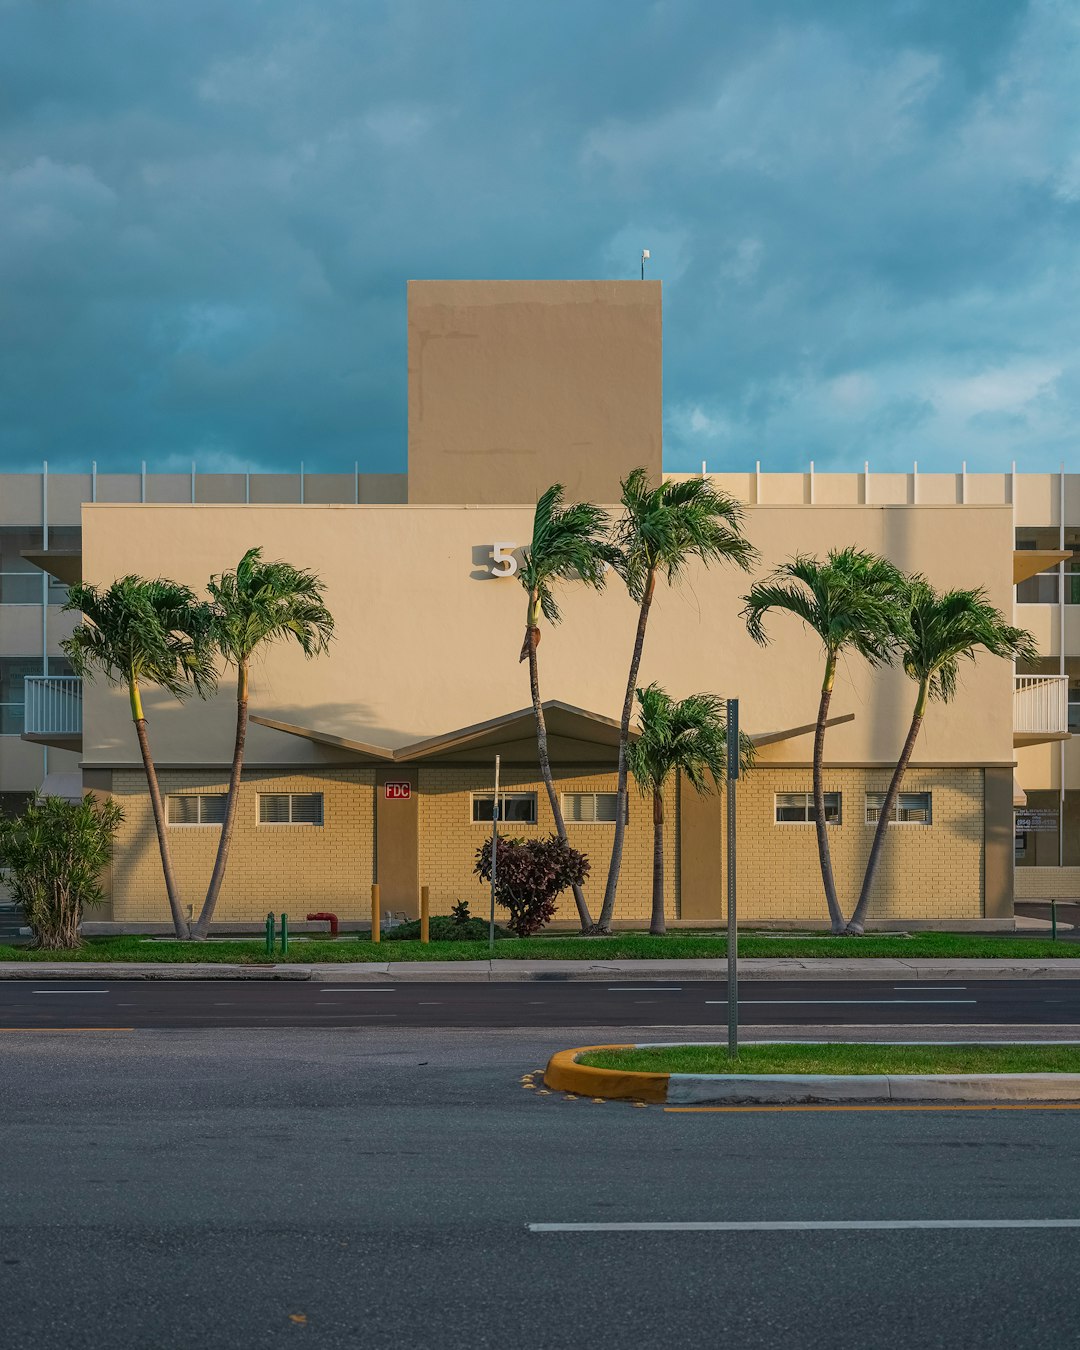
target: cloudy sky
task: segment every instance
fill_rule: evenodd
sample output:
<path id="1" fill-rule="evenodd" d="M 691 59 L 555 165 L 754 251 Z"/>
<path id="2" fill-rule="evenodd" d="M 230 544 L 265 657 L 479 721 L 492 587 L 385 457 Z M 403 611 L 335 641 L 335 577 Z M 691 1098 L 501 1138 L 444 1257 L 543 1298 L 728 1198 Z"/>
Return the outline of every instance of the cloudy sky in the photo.
<path id="1" fill-rule="evenodd" d="M 411 277 L 634 277 L 643 245 L 665 287 L 666 467 L 858 466 L 1044 467 L 1076 459 L 1080 422 L 1080 13 L 1076 0 L 227 0 L 0 0 L 0 464 L 7 468 L 132 467 L 277 467 L 405 469 L 405 281 Z"/>

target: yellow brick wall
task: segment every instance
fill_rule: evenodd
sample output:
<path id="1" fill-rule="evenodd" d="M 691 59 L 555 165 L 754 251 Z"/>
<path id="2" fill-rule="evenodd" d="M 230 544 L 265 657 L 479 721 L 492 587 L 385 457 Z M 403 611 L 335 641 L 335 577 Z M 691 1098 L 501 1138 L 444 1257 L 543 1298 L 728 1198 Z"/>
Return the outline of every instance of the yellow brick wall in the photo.
<path id="1" fill-rule="evenodd" d="M 1031 900 L 1072 899 L 1080 898 L 1080 867 L 1034 867 L 1029 866 L 1015 868 L 1015 897 L 1017 901 Z"/>
<path id="2" fill-rule="evenodd" d="M 419 773 L 419 882 L 431 886 L 431 912 L 444 915 L 458 900 L 468 900 L 473 915 L 488 913 L 490 890 L 473 874 L 476 852 L 489 835 L 491 825 L 471 824 L 471 793 L 493 790 L 493 776 L 490 768 L 465 766 L 458 768 L 421 767 Z M 651 802 L 641 799 L 632 782 L 616 918 L 648 920 L 651 913 L 653 834 Z M 567 824 L 569 842 L 588 856 L 592 868 L 583 893 L 595 919 L 601 908 L 611 849 L 613 824 Z M 506 791 L 533 791 L 537 793 L 538 823 L 534 826 L 507 824 L 506 831 L 522 838 L 541 837 L 554 832 L 554 824 L 544 784 L 521 770 L 504 770 L 500 784 Z M 677 917 L 678 887 L 676 796 L 673 784 L 665 799 L 665 914 L 670 919 Z M 557 792 L 609 792 L 615 789 L 615 774 L 579 774 L 556 778 Z M 577 911 L 569 890 L 561 898 L 555 919 L 576 919 Z"/>
<path id="3" fill-rule="evenodd" d="M 983 775 L 979 769 L 909 770 L 902 791 L 932 791 L 932 825 L 898 824 L 889 827 L 868 911 L 871 919 L 979 919 L 983 912 Z M 813 824 L 775 824 L 775 793 L 812 791 L 811 770 L 758 767 L 741 780 L 738 789 L 739 919 L 823 921 L 827 916 Z M 889 776 L 877 771 L 845 769 L 826 772 L 825 789 L 842 793 L 840 826 L 829 826 L 830 850 L 840 904 L 848 915 L 856 904 L 875 826 L 865 824 L 865 792 L 885 792 Z M 723 878 L 717 880 L 717 917 L 723 914 Z"/>
<path id="4" fill-rule="evenodd" d="M 374 846 L 374 770 L 363 768 L 328 768 L 306 773 L 244 772 L 227 871 L 215 913 L 215 921 L 259 921 L 270 911 L 287 911 L 292 919 L 303 919 L 309 911 L 329 909 L 343 919 L 369 918 Z M 168 922 L 170 916 L 145 778 L 141 771 L 124 771 L 113 774 L 113 796 L 126 814 L 118 834 L 111 872 L 111 920 L 119 922 Z M 167 830 L 183 905 L 199 913 L 212 869 L 220 831 L 214 826 L 176 826 Z M 258 825 L 256 793 L 261 792 L 322 792 L 324 826 Z M 207 777 L 206 773 L 164 770 L 160 775 L 162 792 L 225 792 L 228 779 Z"/>

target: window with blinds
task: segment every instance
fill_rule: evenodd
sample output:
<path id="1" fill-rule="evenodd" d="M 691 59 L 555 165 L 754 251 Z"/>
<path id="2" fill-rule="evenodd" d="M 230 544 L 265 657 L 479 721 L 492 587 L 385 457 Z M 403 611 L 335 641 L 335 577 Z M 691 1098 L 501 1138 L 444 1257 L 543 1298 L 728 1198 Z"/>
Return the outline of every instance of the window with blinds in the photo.
<path id="1" fill-rule="evenodd" d="M 775 823 L 815 823 L 816 819 L 813 793 L 775 793 Z M 837 825 L 841 823 L 841 792 L 825 792 L 824 797 L 826 823 Z"/>
<path id="2" fill-rule="evenodd" d="M 169 826 L 222 825 L 225 816 L 226 794 L 169 794 L 167 798 L 167 818 Z"/>
<path id="3" fill-rule="evenodd" d="M 614 823 L 616 819 L 617 803 L 617 793 L 564 793 L 561 800 L 565 823 Z"/>
<path id="4" fill-rule="evenodd" d="M 323 793 L 265 793 L 258 796 L 260 825 L 280 824 L 321 826 L 323 822 Z"/>
<path id="5" fill-rule="evenodd" d="M 928 825 L 932 823 L 932 792 L 900 792 L 888 823 L 908 823 Z M 878 820 L 886 798 L 887 793 L 866 793 L 866 824 L 876 824 Z"/>
<path id="6" fill-rule="evenodd" d="M 506 823 L 537 824 L 537 797 L 535 793 L 508 792 L 500 792 L 500 821 Z M 494 800 L 494 793 L 473 793 L 471 800 L 471 818 L 473 823 L 491 823 L 493 818 Z"/>

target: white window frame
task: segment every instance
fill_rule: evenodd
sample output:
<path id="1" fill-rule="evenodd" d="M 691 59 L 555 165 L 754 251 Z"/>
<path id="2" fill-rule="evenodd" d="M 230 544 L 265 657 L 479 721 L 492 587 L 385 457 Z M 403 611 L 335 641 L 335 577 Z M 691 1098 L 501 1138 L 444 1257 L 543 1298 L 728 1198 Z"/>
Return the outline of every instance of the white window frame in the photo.
<path id="1" fill-rule="evenodd" d="M 504 791 L 500 789 L 498 796 L 504 804 L 508 799 L 531 799 L 533 806 L 533 817 L 532 821 L 509 820 L 500 815 L 500 824 L 516 825 L 533 827 L 539 824 L 538 794 L 534 791 L 512 790 Z M 491 827 L 491 820 L 477 820 L 475 816 L 475 803 L 479 800 L 494 800 L 495 794 L 493 789 L 489 791 L 479 791 L 470 793 L 469 820 L 473 826 Z"/>
<path id="2" fill-rule="evenodd" d="M 773 824 L 780 827 L 791 826 L 815 826 L 815 821 L 808 815 L 813 806 L 813 791 L 805 792 L 796 791 L 774 792 L 774 805 Z M 777 815 L 779 797 L 803 796 L 804 800 L 805 817 L 800 820 L 778 820 Z M 843 795 L 842 790 L 825 790 L 824 798 L 835 797 L 837 811 L 836 820 L 826 820 L 826 825 L 834 828 L 843 825 Z"/>
<path id="3" fill-rule="evenodd" d="M 933 825 L 932 789 L 918 789 L 911 791 L 898 793 L 893 815 L 888 822 L 890 826 L 894 825 L 925 828 Z M 898 817 L 903 796 L 921 796 L 927 798 L 927 820 L 903 820 Z M 888 794 L 884 792 L 865 792 L 864 797 L 864 822 L 868 827 L 877 828 L 878 816 L 871 819 L 869 815 L 870 808 L 869 797 L 884 797 Z"/>
<path id="4" fill-rule="evenodd" d="M 267 791 L 256 793 L 256 823 L 259 828 L 323 828 L 325 824 L 325 803 L 324 794 L 320 792 Z M 263 797 L 286 797 L 289 801 L 289 819 L 285 821 L 263 821 L 261 815 L 261 801 Z M 320 805 L 320 817 L 318 821 L 293 821 L 293 801 L 294 797 L 318 797 Z"/>
<path id="5" fill-rule="evenodd" d="M 223 804 L 227 802 L 227 793 L 204 793 L 179 791 L 166 794 L 166 821 L 169 828 L 221 828 L 223 821 L 203 821 L 202 816 L 202 804 L 203 799 L 221 800 Z M 194 798 L 200 802 L 198 813 L 199 818 L 195 821 L 173 821 L 172 816 L 172 811 L 170 803 L 176 798 Z"/>
<path id="6" fill-rule="evenodd" d="M 615 799 L 617 811 L 618 793 L 610 791 L 568 791 L 560 794 L 560 803 L 567 826 L 581 827 L 600 826 L 614 826 L 615 819 L 600 819 L 596 817 L 594 804 L 594 818 L 590 820 L 567 820 L 567 799 L 591 797 L 595 799 L 601 797 L 611 797 Z"/>

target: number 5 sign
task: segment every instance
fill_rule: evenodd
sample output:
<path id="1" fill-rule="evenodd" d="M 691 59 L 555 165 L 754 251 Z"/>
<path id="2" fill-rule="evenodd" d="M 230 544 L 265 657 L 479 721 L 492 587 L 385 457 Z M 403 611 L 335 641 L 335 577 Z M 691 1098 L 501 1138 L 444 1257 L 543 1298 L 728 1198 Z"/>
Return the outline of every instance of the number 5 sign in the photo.
<path id="1" fill-rule="evenodd" d="M 517 546 L 511 543 L 493 543 L 490 554 L 494 565 L 489 569 L 492 575 L 498 577 L 512 577 L 519 571 L 519 564 L 512 550 Z"/>

